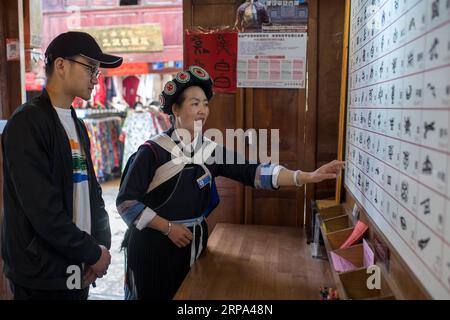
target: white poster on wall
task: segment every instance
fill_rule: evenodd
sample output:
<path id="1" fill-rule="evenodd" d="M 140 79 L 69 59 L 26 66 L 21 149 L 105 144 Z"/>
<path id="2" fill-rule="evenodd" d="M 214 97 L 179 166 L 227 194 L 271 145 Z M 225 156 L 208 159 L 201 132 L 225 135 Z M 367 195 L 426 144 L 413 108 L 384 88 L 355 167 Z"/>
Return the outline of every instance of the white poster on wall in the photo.
<path id="1" fill-rule="evenodd" d="M 19 39 L 6 38 L 6 57 L 7 61 L 19 61 L 20 59 L 20 54 Z"/>
<path id="2" fill-rule="evenodd" d="M 307 41 L 307 33 L 240 33 L 238 36 L 238 55 L 237 78 L 237 87 L 248 88 L 305 88 L 306 53 Z"/>

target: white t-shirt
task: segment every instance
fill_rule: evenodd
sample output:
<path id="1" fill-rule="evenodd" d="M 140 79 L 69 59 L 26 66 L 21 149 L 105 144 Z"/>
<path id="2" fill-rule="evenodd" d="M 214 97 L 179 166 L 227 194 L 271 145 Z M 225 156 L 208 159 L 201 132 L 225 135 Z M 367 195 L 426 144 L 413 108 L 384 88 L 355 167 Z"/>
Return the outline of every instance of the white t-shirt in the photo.
<path id="1" fill-rule="evenodd" d="M 89 187 L 87 167 L 86 156 L 79 142 L 79 138 L 76 129 L 74 120 L 72 117 L 70 109 L 66 109 L 55 107 L 56 111 L 69 139 L 72 156 L 73 180 L 73 221 L 79 229 L 88 233 L 89 235 L 91 232 L 91 213 L 89 191 Z"/>

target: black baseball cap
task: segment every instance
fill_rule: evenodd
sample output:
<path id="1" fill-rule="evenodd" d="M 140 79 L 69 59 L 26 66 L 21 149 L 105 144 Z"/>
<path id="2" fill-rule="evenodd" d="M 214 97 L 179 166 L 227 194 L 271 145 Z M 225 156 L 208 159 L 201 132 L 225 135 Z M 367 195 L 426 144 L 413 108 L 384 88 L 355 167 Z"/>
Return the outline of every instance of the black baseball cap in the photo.
<path id="1" fill-rule="evenodd" d="M 100 68 L 115 68 L 120 66 L 124 58 L 103 53 L 96 41 L 90 34 L 83 32 L 69 31 L 59 35 L 51 41 L 45 52 L 45 64 L 49 64 L 59 57 L 64 58 L 77 55 L 80 55 L 100 62 Z"/>

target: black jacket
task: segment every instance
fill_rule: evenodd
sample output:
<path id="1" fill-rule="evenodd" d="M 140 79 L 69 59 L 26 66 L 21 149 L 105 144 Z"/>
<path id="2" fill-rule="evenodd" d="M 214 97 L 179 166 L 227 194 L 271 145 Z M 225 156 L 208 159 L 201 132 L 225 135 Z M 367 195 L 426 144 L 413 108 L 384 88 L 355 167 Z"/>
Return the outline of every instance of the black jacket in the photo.
<path id="1" fill-rule="evenodd" d="M 108 217 L 101 194 L 101 188 L 96 179 L 91 159 L 89 138 L 83 122 L 77 118 L 72 108 L 72 115 L 76 120 L 76 128 L 86 156 L 89 180 L 91 215 L 91 235 L 82 231 L 72 222 L 73 212 L 73 180 L 72 155 L 67 135 L 51 103 L 48 93 L 44 90 L 42 94 L 19 107 L 8 122 L 2 135 L 3 167 L 4 180 L 3 185 L 4 206 L 2 236 L 2 256 L 4 260 L 4 271 L 7 277 L 15 283 L 28 288 L 62 290 L 67 289 L 67 280 L 70 275 L 67 269 L 69 265 L 93 264 L 99 259 L 101 252 L 98 243 L 110 248 L 111 235 Z"/>

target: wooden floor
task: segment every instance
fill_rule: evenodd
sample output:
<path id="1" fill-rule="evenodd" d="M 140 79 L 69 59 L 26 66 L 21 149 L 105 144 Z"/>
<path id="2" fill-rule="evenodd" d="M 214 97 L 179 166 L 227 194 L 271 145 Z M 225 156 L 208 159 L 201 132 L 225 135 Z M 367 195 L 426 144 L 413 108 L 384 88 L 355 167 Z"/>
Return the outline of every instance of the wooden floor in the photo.
<path id="1" fill-rule="evenodd" d="M 217 224 L 209 239 L 207 251 L 202 256 L 193 266 L 176 295 L 174 299 L 269 299 L 273 300 L 282 299 L 319 299 L 319 286 L 334 286 L 328 261 L 311 258 L 310 249 L 306 242 L 305 230 L 297 228 L 247 225 Z"/>

